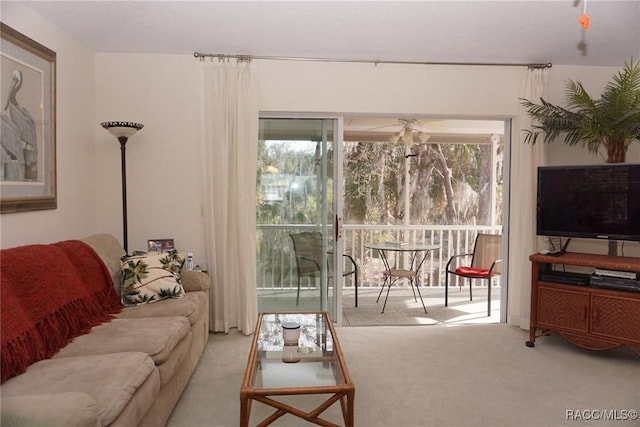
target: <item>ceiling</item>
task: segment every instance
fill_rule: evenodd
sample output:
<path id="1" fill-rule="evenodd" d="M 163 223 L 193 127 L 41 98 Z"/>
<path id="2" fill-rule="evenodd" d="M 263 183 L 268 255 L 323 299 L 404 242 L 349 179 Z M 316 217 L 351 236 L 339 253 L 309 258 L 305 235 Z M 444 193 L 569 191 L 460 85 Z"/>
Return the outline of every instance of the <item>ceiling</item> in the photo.
<path id="1" fill-rule="evenodd" d="M 96 52 L 186 54 L 196 52 L 272 56 L 389 61 L 486 63 L 551 63 L 559 65 L 621 66 L 632 57 L 640 58 L 640 0 L 587 0 L 587 10 L 592 25 L 584 32 L 578 21 L 586 0 L 501 0 L 343 1 L 319 0 L 281 1 L 23 1 L 18 0 Z"/>

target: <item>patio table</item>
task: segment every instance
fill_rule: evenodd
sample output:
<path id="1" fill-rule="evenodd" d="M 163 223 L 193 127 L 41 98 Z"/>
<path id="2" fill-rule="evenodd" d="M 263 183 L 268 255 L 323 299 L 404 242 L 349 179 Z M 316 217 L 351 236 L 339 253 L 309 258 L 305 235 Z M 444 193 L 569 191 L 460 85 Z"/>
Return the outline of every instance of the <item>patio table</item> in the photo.
<path id="1" fill-rule="evenodd" d="M 378 302 L 385 286 L 388 286 L 385 299 L 381 313 L 385 310 L 390 288 L 397 280 L 405 278 L 408 279 L 412 288 L 414 299 L 417 302 L 414 286 L 417 291 L 425 313 L 428 313 L 421 295 L 418 284 L 420 270 L 429 252 L 435 250 L 440 249 L 440 245 L 430 244 L 424 244 L 404 242 L 371 242 L 364 245 L 367 248 L 379 251 L 385 270 L 383 274 L 384 281 L 376 302 Z M 389 252 L 409 253 L 409 267 L 404 269 L 391 268 L 387 254 Z"/>

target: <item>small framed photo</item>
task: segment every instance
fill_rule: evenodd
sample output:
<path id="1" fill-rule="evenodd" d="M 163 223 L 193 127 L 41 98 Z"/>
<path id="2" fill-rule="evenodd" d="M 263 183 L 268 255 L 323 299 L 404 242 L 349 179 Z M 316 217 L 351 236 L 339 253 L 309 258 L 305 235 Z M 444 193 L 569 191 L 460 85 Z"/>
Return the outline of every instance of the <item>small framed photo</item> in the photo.
<path id="1" fill-rule="evenodd" d="M 164 253 L 169 252 L 174 249 L 174 239 L 154 239 L 152 240 L 148 240 L 148 252 L 153 252 Z"/>

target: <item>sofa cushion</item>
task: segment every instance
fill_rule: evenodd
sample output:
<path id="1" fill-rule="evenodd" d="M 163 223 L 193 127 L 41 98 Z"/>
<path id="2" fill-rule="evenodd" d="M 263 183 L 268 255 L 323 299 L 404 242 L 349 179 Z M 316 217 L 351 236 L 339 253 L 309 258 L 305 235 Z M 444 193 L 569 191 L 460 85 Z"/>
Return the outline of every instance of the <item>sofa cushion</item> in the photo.
<path id="1" fill-rule="evenodd" d="M 11 397 L 0 398 L 0 406 L 3 410 L 0 414 L 0 425 L 8 426 L 33 427 L 39 426 L 56 427 L 101 427 L 98 404 L 86 393 L 71 392 L 43 394 L 33 394 Z"/>
<path id="2" fill-rule="evenodd" d="M 154 253 L 138 252 L 133 255 L 124 257 L 122 263 L 122 290 L 121 295 L 123 305 L 128 306 L 151 303 L 167 298 L 180 298 L 184 296 L 184 290 L 181 283 L 180 274 L 184 260 L 175 249 L 167 253 Z"/>
<path id="3" fill-rule="evenodd" d="M 158 371 L 150 357 L 146 353 L 128 352 L 77 357 L 57 358 L 40 361 L 30 366 L 24 373 L 9 380 L 2 387 L 2 398 L 31 394 L 52 394 L 74 392 L 86 394 L 96 402 L 100 419 L 102 425 L 109 425 L 130 401 L 139 388 L 152 386 L 154 393 L 137 393 L 141 396 L 136 395 L 137 404 L 142 405 L 147 409 L 151 406 L 160 389 L 160 383 Z"/>
<path id="4" fill-rule="evenodd" d="M 160 382 L 162 388 L 171 380 L 182 365 L 188 362 L 189 353 L 191 349 L 193 341 L 193 335 L 190 331 L 176 346 L 167 359 L 161 364 L 156 366 L 158 369 L 160 377 Z"/>
<path id="5" fill-rule="evenodd" d="M 151 357 L 156 365 L 162 364 L 169 356 L 179 342 L 189 333 L 190 323 L 185 317 L 175 316 L 173 317 L 143 318 L 118 318 L 108 323 L 93 328 L 90 334 L 83 335 L 75 339 L 56 354 L 53 358 L 60 358 L 131 351 L 145 353 Z"/>
<path id="6" fill-rule="evenodd" d="M 158 302 L 154 304 L 148 304 L 126 307 L 116 317 L 121 318 L 164 317 L 171 316 L 182 316 L 187 318 L 192 326 L 198 320 L 201 314 L 207 307 L 206 300 L 208 295 L 204 292 L 187 292 L 183 298 L 177 299 L 169 299 Z"/>

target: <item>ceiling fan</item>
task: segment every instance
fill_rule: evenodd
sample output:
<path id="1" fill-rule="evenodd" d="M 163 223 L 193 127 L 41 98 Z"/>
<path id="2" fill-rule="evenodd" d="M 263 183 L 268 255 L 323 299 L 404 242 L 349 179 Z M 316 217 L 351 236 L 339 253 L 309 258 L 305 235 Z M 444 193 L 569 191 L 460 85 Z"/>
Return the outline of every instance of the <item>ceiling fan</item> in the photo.
<path id="1" fill-rule="evenodd" d="M 406 146 L 411 146 L 414 142 L 414 137 L 417 137 L 420 143 L 425 143 L 429 139 L 430 135 L 425 132 L 418 129 L 423 123 L 415 119 L 398 119 L 399 123 L 402 125 L 402 129 L 397 133 L 391 136 L 388 140 L 392 143 L 398 143 L 400 140 Z"/>
<path id="2" fill-rule="evenodd" d="M 442 133 L 446 133 L 450 128 L 445 124 L 446 120 L 441 119 L 419 118 L 395 118 L 373 117 L 347 117 L 345 120 L 345 130 L 344 135 L 346 140 L 353 141 L 384 142 L 397 144 L 401 143 L 407 146 L 424 143 L 433 135 L 433 132 Z"/>

